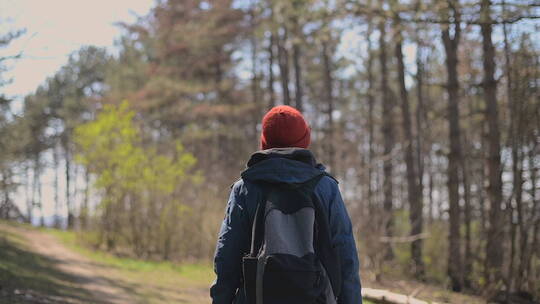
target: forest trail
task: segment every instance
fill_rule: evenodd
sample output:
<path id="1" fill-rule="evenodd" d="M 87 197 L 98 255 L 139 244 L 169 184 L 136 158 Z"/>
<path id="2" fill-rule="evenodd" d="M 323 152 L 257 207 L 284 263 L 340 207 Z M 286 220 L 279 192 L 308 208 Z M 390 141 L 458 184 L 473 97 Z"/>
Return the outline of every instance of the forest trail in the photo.
<path id="1" fill-rule="evenodd" d="M 61 243 L 56 237 L 40 231 L 23 227 L 7 226 L 3 225 L 2 228 L 8 231 L 26 238 L 30 247 L 37 253 L 53 261 L 59 271 L 69 274 L 74 281 L 75 286 L 89 294 L 95 299 L 95 303 L 109 304 L 132 303 L 137 302 L 130 296 L 128 286 L 123 286 L 121 282 L 113 279 L 108 276 L 108 267 L 91 260 L 71 250 Z M 60 297 L 59 301 L 70 303 L 83 303 L 77 299 Z"/>
<path id="2" fill-rule="evenodd" d="M 178 267 L 168 263 L 155 263 L 129 259 L 117 258 L 105 253 L 91 253 L 82 247 L 72 246 L 81 236 L 73 232 L 53 230 L 44 230 L 23 224 L 0 221 L 0 304 L 79 304 L 88 303 L 103 304 L 132 303 L 157 304 L 166 303 L 209 304 L 208 287 L 214 278 L 213 270 L 210 265 L 187 264 Z M 380 295 L 387 295 L 386 299 L 398 299 L 397 303 L 404 299 L 412 303 L 456 303 L 479 304 L 486 302 L 480 298 L 451 292 L 438 287 L 424 284 L 410 280 L 390 280 L 374 281 L 369 271 L 363 271 L 363 287 L 369 286 L 376 289 L 366 288 L 362 291 L 367 301 L 381 299 Z M 420 301 L 412 302 L 410 297 L 417 297 L 427 302 Z M 72 236 L 71 240 L 65 236 Z"/>

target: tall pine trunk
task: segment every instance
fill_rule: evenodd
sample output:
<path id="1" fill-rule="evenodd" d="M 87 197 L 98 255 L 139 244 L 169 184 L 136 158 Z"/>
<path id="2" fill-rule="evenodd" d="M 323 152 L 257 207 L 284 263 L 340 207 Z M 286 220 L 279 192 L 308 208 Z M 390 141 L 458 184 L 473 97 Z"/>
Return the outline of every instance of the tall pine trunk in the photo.
<path id="1" fill-rule="evenodd" d="M 62 139 L 65 159 L 65 179 L 66 183 L 65 194 L 65 200 L 68 214 L 67 215 L 67 227 L 70 229 L 74 227 L 74 218 L 72 202 L 71 191 L 71 151 L 70 151 L 68 135 L 65 133 Z"/>
<path id="2" fill-rule="evenodd" d="M 464 246 L 465 248 L 463 266 L 463 283 L 465 288 L 472 288 L 472 283 L 471 278 L 473 267 L 472 238 L 472 211 L 470 189 L 470 182 L 469 178 L 470 174 L 469 165 L 467 157 L 467 152 L 464 152 L 460 158 L 461 180 L 463 188 L 464 213 L 465 235 L 465 242 Z M 469 145 L 464 143 L 465 150 L 470 151 Z M 465 143 L 468 143 L 467 139 L 465 137 Z"/>
<path id="3" fill-rule="evenodd" d="M 276 104 L 275 98 L 274 81 L 274 71 L 273 73 L 274 60 L 275 54 L 274 56 L 275 34 L 273 28 L 271 28 L 270 33 L 267 50 L 268 54 L 268 85 L 267 83 L 269 99 L 268 104 L 268 108 L 273 108 Z M 273 21 L 273 9 L 271 15 L 271 21 Z"/>
<path id="4" fill-rule="evenodd" d="M 393 185 L 392 181 L 393 173 L 392 150 L 394 146 L 393 114 L 393 104 L 389 90 L 388 79 L 387 57 L 386 50 L 386 24 L 384 20 L 379 23 L 380 38 L 379 39 L 379 56 L 381 71 L 382 111 L 383 122 L 382 131 L 384 144 L 383 167 L 384 178 L 383 183 L 383 202 L 385 225 L 385 234 L 388 238 L 393 236 Z M 385 259 L 389 260 L 393 258 L 394 254 L 390 243 L 387 243 L 385 255 Z"/>
<path id="5" fill-rule="evenodd" d="M 534 219 L 532 231 L 532 240 L 531 249 L 527 257 L 526 266 L 526 272 L 529 274 L 527 283 L 532 287 L 535 283 L 536 278 L 532 275 L 534 266 L 533 261 L 534 258 L 540 258 L 540 205 L 540 201 L 537 197 L 537 188 L 533 186 L 531 190 L 531 198 L 533 214 L 532 218 Z M 538 173 L 540 168 L 536 166 L 535 162 L 538 158 L 538 154 L 539 144 L 534 135 L 533 134 L 532 142 L 528 152 L 528 164 L 530 180 L 532 185 L 537 185 L 538 181 Z"/>
<path id="6" fill-rule="evenodd" d="M 25 167 L 24 174 L 25 186 L 25 190 L 26 212 L 27 212 L 25 221 L 30 224 L 32 223 L 33 215 L 33 209 L 34 205 L 33 200 L 31 193 L 30 180 L 30 164 L 28 163 Z"/>
<path id="7" fill-rule="evenodd" d="M 401 31 L 401 26 L 399 22 L 399 16 L 396 16 L 395 29 L 396 33 L 395 38 L 395 55 L 397 60 L 398 76 L 398 81 L 400 92 L 402 120 L 402 125 L 404 134 L 405 144 L 404 157 L 406 165 L 407 185 L 407 189 L 409 205 L 409 219 L 411 227 L 411 236 L 418 236 L 422 233 L 423 225 L 423 204 L 414 156 L 412 127 L 408 92 L 405 83 L 405 69 L 402 49 L 403 39 Z M 411 255 L 414 265 L 414 273 L 416 278 L 421 279 L 424 275 L 424 265 L 422 259 L 422 239 L 418 238 L 411 243 Z"/>
<path id="8" fill-rule="evenodd" d="M 59 176 L 60 162 L 58 153 L 57 148 L 57 144 L 55 144 L 52 151 L 53 155 L 54 173 L 54 180 L 53 184 L 54 192 L 54 227 L 59 228 L 61 227 L 60 204 L 59 185 Z"/>
<path id="9" fill-rule="evenodd" d="M 513 222 L 514 216 L 514 210 L 511 199 L 508 200 L 508 207 L 509 219 L 511 227 L 511 254 L 507 277 L 508 295 L 515 290 L 521 290 L 522 283 L 525 276 L 525 266 L 527 258 L 528 236 L 528 232 L 525 227 L 522 204 L 523 186 L 523 158 L 524 158 L 522 145 L 524 144 L 523 139 L 522 121 L 520 105 L 522 103 L 513 99 L 512 85 L 512 75 L 510 59 L 510 46 L 509 46 L 507 25 L 503 24 L 504 49 L 507 105 L 510 115 L 510 123 L 508 140 L 512 155 L 512 175 L 513 191 L 512 195 L 517 213 L 520 237 L 520 253 L 518 266 L 516 275 L 514 275 L 516 268 L 514 263 L 516 254 L 516 228 Z M 507 11 L 503 0 L 503 12 Z"/>
<path id="10" fill-rule="evenodd" d="M 293 62 L 295 77 L 295 105 L 298 110 L 302 112 L 304 107 L 303 104 L 303 98 L 302 75 L 302 69 L 300 61 L 302 56 L 301 47 L 300 40 L 301 42 L 301 35 L 302 35 L 300 26 L 296 17 L 295 17 L 293 21 L 294 28 L 293 55 Z"/>
<path id="11" fill-rule="evenodd" d="M 447 182 L 449 202 L 449 219 L 450 223 L 449 236 L 448 269 L 448 274 L 450 278 L 453 291 L 461 291 L 463 283 L 462 274 L 461 242 L 460 229 L 461 222 L 460 217 L 459 175 L 460 157 L 462 157 L 459 118 L 459 86 L 457 70 L 458 62 L 458 48 L 461 30 L 460 18 L 458 10 L 456 9 L 457 1 L 449 1 L 449 7 L 452 7 L 453 21 L 453 30 L 454 34 L 451 38 L 450 29 L 450 24 L 444 27 L 442 33 L 442 38 L 446 54 L 445 60 L 447 71 L 447 89 L 448 101 L 447 114 L 449 133 L 450 150 L 448 156 L 448 177 Z"/>
<path id="12" fill-rule="evenodd" d="M 326 149 L 328 160 L 328 164 L 331 170 L 335 175 L 336 166 L 335 162 L 334 135 L 334 129 L 335 129 L 333 117 L 334 107 L 332 64 L 328 48 L 329 48 L 327 41 L 322 41 L 322 53 L 321 55 L 323 60 L 324 74 L 324 86 L 326 95 L 327 107 L 327 128 L 326 145 Z"/>
<path id="13" fill-rule="evenodd" d="M 32 191 L 33 193 L 32 197 L 33 205 L 38 207 L 40 216 L 39 219 L 39 225 L 44 227 L 44 213 L 42 201 L 41 180 L 41 165 L 40 152 L 35 150 L 34 160 L 33 177 L 33 187 Z"/>
<path id="14" fill-rule="evenodd" d="M 424 154 L 424 141 L 427 141 L 428 133 L 424 128 L 427 121 L 427 117 L 425 105 L 424 86 L 424 64 L 421 57 L 422 49 L 420 42 L 417 43 L 416 60 L 416 65 L 417 71 L 415 76 L 416 80 L 417 102 L 415 115 L 416 123 L 416 158 L 418 178 L 418 184 L 420 188 L 420 195 L 422 195 L 424 183 L 424 170 L 425 165 Z"/>
<path id="15" fill-rule="evenodd" d="M 289 87 L 289 81 L 290 77 L 289 68 L 289 56 L 288 51 L 286 47 L 287 39 L 288 41 L 288 36 L 287 29 L 283 27 L 282 29 L 283 33 L 280 38 L 278 34 L 278 41 L 277 45 L 278 49 L 278 59 L 280 72 L 280 76 L 283 98 L 283 103 L 286 105 L 290 105 L 291 101 Z"/>
<path id="16" fill-rule="evenodd" d="M 255 107 L 253 116 L 252 121 L 253 126 L 251 134 L 252 136 L 251 143 L 257 143 L 258 132 L 257 128 L 260 118 L 263 114 L 262 112 L 264 108 L 262 105 L 263 102 L 260 97 L 259 90 L 260 85 L 259 81 L 258 72 L 257 60 L 258 50 L 257 38 L 255 30 L 257 19 L 256 21 L 255 9 L 253 6 L 250 10 L 250 24 L 253 29 L 250 39 L 251 49 L 251 66 L 252 70 L 251 89 L 251 94 L 253 99 L 253 103 Z M 254 5 L 253 3 L 250 5 Z"/>
<path id="17" fill-rule="evenodd" d="M 81 217 L 81 224 L 83 229 L 88 229 L 89 225 L 89 210 L 90 188 L 90 173 L 88 169 L 89 168 L 84 168 L 85 172 L 84 175 L 85 179 L 85 183 L 84 196 L 80 217 Z"/>
<path id="18" fill-rule="evenodd" d="M 495 68 L 495 53 L 492 41 L 492 23 L 490 15 L 491 0 L 482 0 L 481 7 L 481 24 L 484 78 L 483 81 L 484 96 L 486 107 L 485 116 L 487 123 L 487 127 L 488 155 L 487 159 L 488 177 L 489 184 L 487 189 L 489 201 L 489 224 L 486 249 L 486 264 L 487 282 L 493 284 L 498 284 L 502 278 L 503 248 L 502 248 L 504 233 L 501 208 L 502 194 L 500 136 L 497 99 L 496 95 L 497 87 L 497 83 L 494 78 Z"/>
<path id="19" fill-rule="evenodd" d="M 367 63 L 368 90 L 367 94 L 368 112 L 368 137 L 369 135 L 368 144 L 368 162 L 367 166 L 368 174 L 367 178 L 368 182 L 367 188 L 368 204 L 369 208 L 374 208 L 373 197 L 374 193 L 373 184 L 374 153 L 374 104 L 375 106 L 374 89 L 375 82 L 374 78 L 373 63 L 374 59 L 372 42 L 371 38 L 373 31 L 373 25 L 370 18 L 368 26 L 367 41 L 368 62 Z"/>
<path id="20" fill-rule="evenodd" d="M 295 43 L 293 47 L 293 61 L 295 73 L 295 105 L 298 110 L 302 112 L 303 110 L 303 103 L 302 99 L 303 94 L 302 87 L 302 74 L 300 60 L 301 56 L 301 52 L 300 47 L 299 45 Z"/>

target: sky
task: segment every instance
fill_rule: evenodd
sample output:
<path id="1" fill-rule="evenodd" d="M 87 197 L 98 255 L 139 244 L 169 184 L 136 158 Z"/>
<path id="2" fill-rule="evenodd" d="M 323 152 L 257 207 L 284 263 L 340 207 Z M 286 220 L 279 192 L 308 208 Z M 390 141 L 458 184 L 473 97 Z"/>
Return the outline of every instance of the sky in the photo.
<path id="1" fill-rule="evenodd" d="M 1 88 L 0 93 L 14 99 L 14 110 L 17 111 L 17 105 L 21 106 L 23 97 L 32 92 L 50 76 L 60 69 L 67 61 L 69 55 L 84 45 L 92 45 L 114 49 L 114 41 L 121 33 L 121 29 L 114 24 L 118 22 L 134 22 L 138 16 L 147 14 L 154 3 L 154 0 L 5 0 L 0 0 L 0 36 L 17 29 L 25 29 L 26 33 L 6 47 L 0 50 L 0 57 L 10 56 L 21 54 L 21 58 L 8 62 L 8 71 L 1 75 L 5 79 L 12 79 L 11 83 Z M 44 217 L 51 217 L 54 213 L 54 170 L 48 166 L 41 178 Z M 25 212 L 25 187 L 20 187 L 15 199 L 16 204 Z M 79 178 L 75 182 L 75 198 L 80 199 L 83 181 Z M 59 180 L 59 187 L 60 193 L 64 194 L 65 182 L 61 174 Z M 66 214 L 65 204 L 61 195 L 59 212 Z M 45 161 L 51 163 L 51 156 L 47 154 Z M 38 219 L 39 214 L 34 212 L 34 219 Z"/>
<path id="2" fill-rule="evenodd" d="M 120 35 L 120 28 L 114 25 L 117 21 L 134 22 L 138 16 L 147 14 L 154 3 L 154 0 L 16 0 L 0 0 L 0 35 L 15 29 L 26 29 L 26 34 L 14 41 L 6 48 L 0 50 L 0 56 L 22 54 L 22 58 L 9 63 L 9 70 L 4 74 L 4 78 L 13 79 L 12 83 L 2 88 L 2 93 L 19 100 L 27 94 L 32 92 L 49 76 L 53 75 L 66 62 L 69 55 L 84 45 L 92 45 L 113 48 L 115 38 Z"/>

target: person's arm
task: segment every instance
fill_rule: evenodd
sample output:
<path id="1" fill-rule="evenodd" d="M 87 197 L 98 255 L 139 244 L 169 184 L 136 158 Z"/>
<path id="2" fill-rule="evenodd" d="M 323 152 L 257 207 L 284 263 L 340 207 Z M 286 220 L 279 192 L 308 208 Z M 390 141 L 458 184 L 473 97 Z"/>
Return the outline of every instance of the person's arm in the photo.
<path id="1" fill-rule="evenodd" d="M 246 250 L 246 246 L 249 242 L 249 235 L 250 231 L 245 208 L 245 196 L 240 194 L 243 183 L 240 181 L 233 186 L 227 206 L 225 215 L 218 238 L 214 260 L 214 270 L 216 274 L 216 279 L 210 289 L 213 304 L 231 304 L 235 297 L 237 290 L 240 286 L 242 268 L 241 267 L 242 254 Z"/>
<path id="2" fill-rule="evenodd" d="M 332 181 L 334 187 L 332 187 L 332 199 L 329 206 L 329 221 L 332 237 L 332 245 L 337 247 L 340 256 L 342 277 L 342 287 L 340 296 L 338 300 L 339 304 L 362 304 L 361 289 L 361 284 L 359 274 L 359 263 L 357 251 L 350 218 L 348 214 L 336 182 Z"/>

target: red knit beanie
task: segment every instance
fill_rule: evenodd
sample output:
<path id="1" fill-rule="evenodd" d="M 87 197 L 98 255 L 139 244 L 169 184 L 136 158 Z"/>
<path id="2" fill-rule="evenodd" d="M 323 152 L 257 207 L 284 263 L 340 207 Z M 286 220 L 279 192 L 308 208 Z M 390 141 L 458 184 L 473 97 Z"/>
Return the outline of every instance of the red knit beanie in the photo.
<path id="1" fill-rule="evenodd" d="M 294 108 L 289 106 L 278 106 L 271 109 L 264 117 L 262 123 L 261 146 L 262 149 L 293 147 L 307 148 L 310 143 L 310 128 L 300 112 Z"/>

